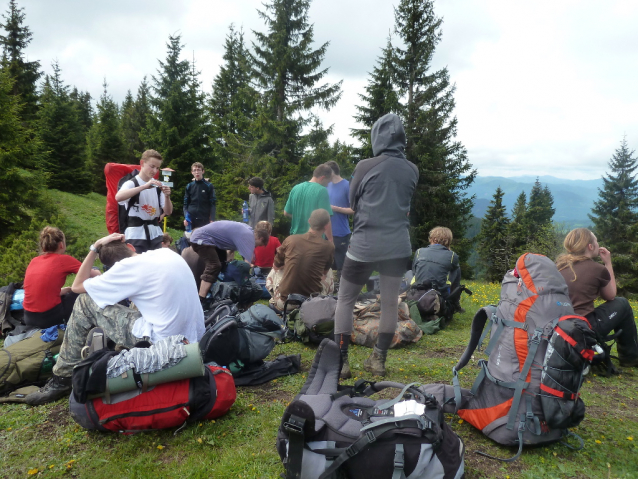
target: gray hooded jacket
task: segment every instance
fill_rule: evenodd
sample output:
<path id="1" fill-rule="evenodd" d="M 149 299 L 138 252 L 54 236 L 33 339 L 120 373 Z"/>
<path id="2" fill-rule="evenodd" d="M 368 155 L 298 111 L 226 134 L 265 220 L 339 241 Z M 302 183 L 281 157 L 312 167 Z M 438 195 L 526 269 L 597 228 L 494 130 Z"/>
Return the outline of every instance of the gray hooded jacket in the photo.
<path id="1" fill-rule="evenodd" d="M 409 257 L 412 251 L 409 235 L 409 213 L 411 199 L 416 187 L 419 175 L 418 168 L 405 158 L 406 135 L 401 121 L 396 114 L 386 114 L 373 125 L 371 136 L 374 158 L 360 161 L 356 166 L 350 186 L 350 204 L 354 211 L 353 230 L 348 255 L 351 259 L 366 262 Z"/>

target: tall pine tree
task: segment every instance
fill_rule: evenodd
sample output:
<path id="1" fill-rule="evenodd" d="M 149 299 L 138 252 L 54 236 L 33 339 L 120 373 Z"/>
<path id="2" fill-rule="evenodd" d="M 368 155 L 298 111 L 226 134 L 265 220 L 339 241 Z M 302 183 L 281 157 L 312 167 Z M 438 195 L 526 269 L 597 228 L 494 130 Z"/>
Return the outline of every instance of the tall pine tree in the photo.
<path id="1" fill-rule="evenodd" d="M 527 203 L 527 196 L 525 192 L 521 191 L 512 210 L 511 219 L 512 217 L 509 227 L 509 235 L 511 239 L 511 247 L 513 255 L 510 265 L 513 267 L 513 262 L 515 262 L 519 254 L 524 250 L 528 240 L 528 226 L 526 221 Z"/>
<path id="2" fill-rule="evenodd" d="M 503 202 L 504 191 L 498 187 L 489 206 L 481 226 L 481 230 L 477 238 L 479 243 L 478 248 L 479 256 L 479 260 L 485 270 L 485 276 L 488 281 L 493 282 L 500 282 L 509 267 L 511 253 L 511 249 L 509 233 L 509 222 Z"/>
<path id="3" fill-rule="evenodd" d="M 365 94 L 358 94 L 364 104 L 356 107 L 358 113 L 354 117 L 356 121 L 365 127 L 357 129 L 351 129 L 351 135 L 359 141 L 361 145 L 356 152 L 359 159 L 369 158 L 373 156 L 370 134 L 373 124 L 382 116 L 388 113 L 401 113 L 401 107 L 393 79 L 393 48 L 389 37 L 387 43 L 372 72 L 365 88 Z"/>
<path id="4" fill-rule="evenodd" d="M 92 186 L 86 170 L 86 135 L 76 107 L 69 94 L 69 87 L 63 83 L 58 64 L 53 62 L 53 76 L 46 76 L 41 97 L 41 105 L 38 115 L 36 136 L 39 141 L 43 158 L 41 162 L 42 169 L 49 174 L 48 187 L 72 193 L 86 193 L 90 191 Z"/>
<path id="5" fill-rule="evenodd" d="M 20 113 L 21 120 L 27 122 L 33 122 L 36 118 L 38 106 L 37 82 L 43 74 L 40 70 L 40 63 L 36 61 L 26 61 L 24 51 L 32 40 L 32 34 L 29 28 L 24 25 L 25 14 L 22 8 L 18 8 L 16 0 L 9 0 L 9 10 L 3 16 L 3 21 L 0 25 L 0 29 L 4 29 L 6 33 L 0 36 L 0 45 L 2 49 L 2 60 L 0 64 L 2 70 L 6 71 L 13 80 L 11 94 L 18 96 L 23 104 Z"/>
<path id="6" fill-rule="evenodd" d="M 299 162 L 302 155 L 298 144 L 302 129 L 309 120 L 303 115 L 314 107 L 329 109 L 336 104 L 341 95 L 341 82 L 334 84 L 320 83 L 329 70 L 321 67 L 329 42 L 313 50 L 313 27 L 308 21 L 309 0 L 271 0 L 259 14 L 266 24 L 267 29 L 265 33 L 253 31 L 257 41 L 253 43 L 254 55 L 254 75 L 263 95 L 258 117 L 255 123 L 258 140 L 256 144 L 256 154 L 265 158 L 265 173 L 274 179 L 274 190 L 284 195 L 290 188 L 291 184 L 308 173 Z"/>
<path id="7" fill-rule="evenodd" d="M 198 78 L 199 73 L 189 61 L 180 58 L 183 47 L 180 36 L 169 36 L 167 47 L 167 56 L 165 62 L 159 61 L 160 66 L 157 77 L 153 77 L 152 95 L 150 99 L 153 114 L 148 117 L 147 126 L 142 132 L 141 139 L 150 148 L 158 150 L 164 157 L 163 167 L 169 167 L 175 170 L 172 179 L 178 197 L 183 196 L 184 189 L 192 177 L 190 171 L 192 163 L 199 162 L 210 168 L 214 167 L 209 143 L 210 139 L 209 125 L 207 121 L 203 95 Z"/>
<path id="8" fill-rule="evenodd" d="M 126 157 L 128 162 L 132 164 L 138 163 L 142 153 L 147 149 L 141 135 L 151 115 L 151 109 L 149 95 L 149 87 L 145 77 L 139 87 L 135 99 L 133 99 L 131 92 L 128 92 L 121 110 L 122 130 L 125 144 L 127 151 Z"/>
<path id="9" fill-rule="evenodd" d="M 634 150 L 630 150 L 625 137 L 607 165 L 610 169 L 603 178 L 603 188 L 599 190 L 599 197 L 592 209 L 592 213 L 589 217 L 594 225 L 594 231 L 600 244 L 608 248 L 612 254 L 612 260 L 618 287 L 623 292 L 638 292 L 638 180 L 635 175 L 638 165 Z"/>
<path id="10" fill-rule="evenodd" d="M 94 113 L 92 105 L 92 98 L 89 92 L 80 92 L 75 86 L 70 94 L 70 98 L 74 103 L 78 112 L 78 117 L 87 135 L 93 124 L 93 117 Z"/>
<path id="11" fill-rule="evenodd" d="M 122 133 L 118 106 L 107 91 L 106 79 L 103 84 L 103 93 L 97 106 L 97 114 L 88 136 L 88 144 L 89 152 L 87 164 L 94 191 L 106 195 L 106 181 L 104 175 L 104 167 L 108 162 L 123 163 L 126 158 L 126 150 Z"/>
<path id="12" fill-rule="evenodd" d="M 402 113 L 407 139 L 406 157 L 418 166 L 420 175 L 416 191 L 412 201 L 411 220 L 413 227 L 413 244 L 418 247 L 427 243 L 429 230 L 436 226 L 447 226 L 453 231 L 455 238 L 455 247 L 463 264 L 469 257 L 471 240 L 464 238 L 474 199 L 466 196 L 465 191 L 473 182 L 476 174 L 468 160 L 466 148 L 456 139 L 457 129 L 457 120 L 453 113 L 455 105 L 454 96 L 455 86 L 451 85 L 447 68 L 431 72 L 431 64 L 435 49 L 441 38 L 441 28 L 442 20 L 435 15 L 433 0 L 401 0 L 395 11 L 395 28 L 399 42 L 394 49 L 394 79 L 402 95 Z M 465 272 L 469 271 L 469 265 L 461 264 Z"/>

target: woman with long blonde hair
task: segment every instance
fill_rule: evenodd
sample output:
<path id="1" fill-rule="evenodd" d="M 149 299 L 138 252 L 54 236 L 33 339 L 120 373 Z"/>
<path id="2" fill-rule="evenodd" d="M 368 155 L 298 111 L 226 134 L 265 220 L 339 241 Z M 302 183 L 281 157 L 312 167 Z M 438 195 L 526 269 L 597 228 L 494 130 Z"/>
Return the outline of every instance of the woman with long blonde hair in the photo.
<path id="1" fill-rule="evenodd" d="M 565 253 L 557 258 L 556 264 L 567 284 L 570 298 L 576 314 L 586 317 L 599 337 L 607 336 L 611 331 L 623 331 L 617 339 L 617 348 L 621 366 L 638 367 L 638 338 L 632 308 L 624 297 L 616 297 L 617 288 L 610 253 L 606 248 L 599 246 L 596 236 L 586 228 L 578 228 L 569 232 L 564 241 Z M 594 308 L 594 301 L 600 296 L 606 302 Z M 594 261 L 599 256 L 603 264 Z"/>

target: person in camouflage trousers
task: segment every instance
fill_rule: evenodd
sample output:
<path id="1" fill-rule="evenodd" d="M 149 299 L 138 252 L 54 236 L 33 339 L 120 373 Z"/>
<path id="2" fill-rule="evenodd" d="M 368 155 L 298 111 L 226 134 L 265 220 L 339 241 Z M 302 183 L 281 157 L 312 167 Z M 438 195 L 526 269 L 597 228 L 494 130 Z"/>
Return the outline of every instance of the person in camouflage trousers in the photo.
<path id="1" fill-rule="evenodd" d="M 105 336 L 119 346 L 126 348 L 131 348 L 138 342 L 149 338 L 136 338 L 131 332 L 136 319 L 142 315 L 136 308 L 130 308 L 119 304 L 111 305 L 101 310 L 88 294 L 82 294 L 78 298 L 68 323 L 64 341 L 60 350 L 58 359 L 53 369 L 53 373 L 61 377 L 71 377 L 74 366 L 82 360 L 81 351 L 85 345 L 90 331 L 96 327 L 101 328 Z"/>
<path id="2" fill-rule="evenodd" d="M 153 342 L 181 333 L 189 342 L 198 342 L 205 331 L 203 312 L 199 301 L 195 280 L 186 262 L 172 251 L 162 248 L 138 254 L 131 245 L 124 243 L 124 235 L 112 234 L 95 242 L 91 247 L 74 280 L 72 290 L 79 294 L 70 317 L 57 362 L 53 369 L 53 376 L 43 387 L 27 396 L 24 401 L 31 405 L 44 404 L 69 395 L 72 388 L 72 370 L 82 359 L 82 349 L 96 337 L 94 331 L 103 332 L 103 339 L 107 339 L 124 348 L 132 348 L 141 340 Z M 101 261 L 108 270 L 96 281 L 89 275 L 98 254 Z M 136 305 L 128 308 L 120 303 L 127 298 Z"/>

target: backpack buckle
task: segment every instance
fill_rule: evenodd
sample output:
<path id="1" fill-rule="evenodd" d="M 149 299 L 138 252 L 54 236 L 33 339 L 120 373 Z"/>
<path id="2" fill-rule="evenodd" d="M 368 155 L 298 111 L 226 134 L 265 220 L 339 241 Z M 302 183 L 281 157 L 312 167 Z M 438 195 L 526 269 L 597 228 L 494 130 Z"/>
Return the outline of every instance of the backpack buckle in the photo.
<path id="1" fill-rule="evenodd" d="M 540 343 L 540 342 L 542 339 L 542 330 L 540 330 L 536 329 L 531 339 L 532 342 Z"/>
<path id="2" fill-rule="evenodd" d="M 368 430 L 367 432 L 366 430 L 366 436 L 368 440 L 369 443 L 372 443 L 376 441 L 376 439 L 377 439 L 372 430 Z"/>
<path id="3" fill-rule="evenodd" d="M 297 434 L 303 434 L 303 428 L 305 421 L 304 419 L 300 419 L 293 416 L 291 416 L 288 421 L 283 424 L 285 430 L 290 433 Z"/>

